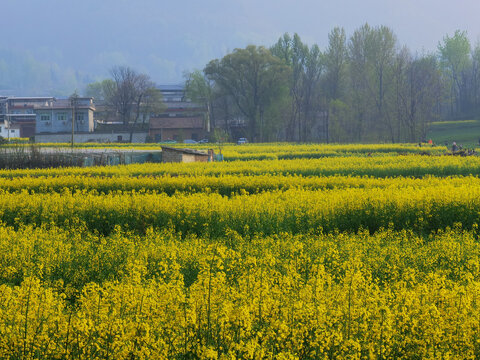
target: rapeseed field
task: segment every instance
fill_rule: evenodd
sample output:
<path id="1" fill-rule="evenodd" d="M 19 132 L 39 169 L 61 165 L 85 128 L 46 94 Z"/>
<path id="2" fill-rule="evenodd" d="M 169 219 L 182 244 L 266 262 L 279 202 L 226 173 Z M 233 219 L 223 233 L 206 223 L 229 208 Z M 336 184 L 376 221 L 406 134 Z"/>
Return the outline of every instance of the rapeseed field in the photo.
<path id="1" fill-rule="evenodd" d="M 445 149 L 433 147 L 427 152 L 415 145 L 325 145 L 252 144 L 224 149 L 227 163 L 150 164 L 107 167 L 16 170 L 0 170 L 0 359 L 477 359 L 480 355 L 480 157 L 443 156 Z"/>

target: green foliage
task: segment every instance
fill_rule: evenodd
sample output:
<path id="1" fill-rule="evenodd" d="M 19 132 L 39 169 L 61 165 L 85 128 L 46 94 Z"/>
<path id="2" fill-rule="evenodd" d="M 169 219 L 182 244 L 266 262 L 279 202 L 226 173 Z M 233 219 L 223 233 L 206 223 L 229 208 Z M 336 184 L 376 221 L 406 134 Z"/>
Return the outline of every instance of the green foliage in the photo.
<path id="1" fill-rule="evenodd" d="M 462 115 L 468 111 L 468 95 L 465 93 L 468 79 L 467 73 L 471 65 L 471 49 L 470 42 L 465 31 L 456 30 L 453 37 L 445 36 L 442 43 L 438 43 L 438 50 L 441 63 L 447 81 L 446 88 L 448 92 L 447 98 L 449 99 L 451 108 L 450 116 L 454 116 L 453 107 L 458 115 Z"/>
<path id="2" fill-rule="evenodd" d="M 284 99 L 282 111 L 286 114 L 285 125 L 286 140 L 292 141 L 296 139 L 303 142 L 312 141 L 325 140 L 314 135 L 318 127 L 316 114 L 321 110 L 321 98 L 318 87 L 324 64 L 323 55 L 317 45 L 309 47 L 301 41 L 300 37 L 297 33 L 292 37 L 285 33 L 271 49 L 273 55 L 285 62 L 291 69 L 290 76 L 288 80 L 288 88 L 290 99 Z"/>
<path id="3" fill-rule="evenodd" d="M 186 97 L 194 102 L 199 103 L 204 103 L 208 102 L 212 100 L 213 92 L 212 86 L 207 79 L 200 70 L 195 70 L 190 73 L 185 73 L 184 76 L 186 79 L 185 83 L 185 87 Z"/>
<path id="4" fill-rule="evenodd" d="M 108 101 L 115 88 L 115 84 L 113 80 L 109 79 L 104 79 L 104 80 L 91 83 L 86 86 L 85 92 L 85 96 L 92 97 L 97 101 Z"/>
<path id="5" fill-rule="evenodd" d="M 271 55 L 270 51 L 264 48 L 251 45 L 244 49 L 237 49 L 220 60 L 212 60 L 206 67 L 204 71 L 208 78 L 213 81 L 223 92 L 231 97 L 242 114 L 249 121 L 247 125 L 250 141 L 258 141 L 263 139 L 265 112 L 268 106 L 278 98 L 289 69 L 278 59 Z"/>
<path id="6" fill-rule="evenodd" d="M 325 55 L 325 63 L 326 71 L 324 81 L 324 83 L 327 99 L 338 99 L 343 97 L 345 91 L 346 81 L 347 53 L 347 47 L 345 29 L 336 27 L 328 34 L 329 42 Z"/>
<path id="7" fill-rule="evenodd" d="M 470 42 L 465 31 L 456 30 L 453 36 L 451 37 L 447 35 L 443 38 L 443 42 L 438 44 L 438 49 L 442 65 L 447 69 L 454 80 L 459 81 L 458 77 L 460 73 L 466 69 L 469 64 L 469 58 L 471 49 Z"/>
<path id="8" fill-rule="evenodd" d="M 200 70 L 194 70 L 193 72 L 183 74 L 186 79 L 185 84 L 185 96 L 193 102 L 204 106 L 205 128 L 208 132 L 216 127 L 215 120 L 213 113 L 213 103 L 216 97 L 220 96 L 216 90 L 215 92 L 214 86 L 205 76 Z"/>

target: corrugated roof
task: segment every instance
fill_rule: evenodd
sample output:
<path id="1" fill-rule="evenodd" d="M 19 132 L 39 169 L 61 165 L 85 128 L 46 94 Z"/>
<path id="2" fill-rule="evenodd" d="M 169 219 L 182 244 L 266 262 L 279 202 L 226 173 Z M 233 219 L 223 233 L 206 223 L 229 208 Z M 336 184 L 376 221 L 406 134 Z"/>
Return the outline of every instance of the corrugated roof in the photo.
<path id="1" fill-rule="evenodd" d="M 207 152 L 193 149 L 177 148 L 170 147 L 166 146 L 161 146 L 162 150 L 162 151 L 167 150 L 168 150 L 185 153 L 189 154 L 193 154 L 198 155 L 208 156 L 208 154 Z"/>
<path id="2" fill-rule="evenodd" d="M 21 101 L 30 100 L 52 100 L 55 98 L 53 97 L 18 97 L 12 96 L 7 98 L 10 100 L 23 100 Z"/>
<path id="3" fill-rule="evenodd" d="M 43 110 L 48 109 L 72 109 L 72 107 L 70 99 L 56 99 L 52 104 L 52 106 L 46 105 L 48 106 L 39 106 L 38 108 Z M 79 109 L 89 109 L 95 110 L 95 106 L 88 104 L 77 104 L 76 108 Z"/>

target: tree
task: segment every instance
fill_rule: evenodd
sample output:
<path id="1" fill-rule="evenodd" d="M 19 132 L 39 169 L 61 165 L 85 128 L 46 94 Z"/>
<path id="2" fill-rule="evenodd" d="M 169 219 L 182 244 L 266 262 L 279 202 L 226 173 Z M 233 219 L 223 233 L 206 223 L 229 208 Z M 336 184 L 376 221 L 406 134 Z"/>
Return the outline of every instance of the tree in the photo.
<path id="1" fill-rule="evenodd" d="M 450 92 L 451 116 L 456 112 L 464 113 L 468 110 L 467 82 L 467 76 L 466 72 L 469 67 L 471 62 L 470 57 L 471 46 L 469 40 L 465 31 L 456 30 L 452 38 L 447 35 L 443 38 L 443 42 L 438 44 L 438 51 L 441 64 L 449 84 Z"/>
<path id="2" fill-rule="evenodd" d="M 290 67 L 289 86 L 289 90 L 291 98 L 290 109 L 290 114 L 286 132 L 287 140 L 294 141 L 297 127 L 298 128 L 297 124 L 300 124 L 300 114 L 303 101 L 302 98 L 301 84 L 304 64 L 305 62 L 305 54 L 308 49 L 301 41 L 300 37 L 296 34 L 292 37 L 286 32 L 271 49 L 272 54 L 282 60 Z M 297 138 L 300 142 L 300 131 Z"/>
<path id="3" fill-rule="evenodd" d="M 428 55 L 420 57 L 413 57 L 405 47 L 397 56 L 396 65 L 396 82 L 397 112 L 398 118 L 404 130 L 404 135 L 403 140 L 410 142 L 417 142 L 425 140 L 428 125 L 437 115 L 436 109 L 441 97 L 441 80 L 439 68 L 436 57 L 432 55 Z"/>
<path id="4" fill-rule="evenodd" d="M 336 27 L 328 34 L 329 42 L 325 55 L 325 71 L 324 84 L 326 96 L 330 100 L 340 99 L 343 94 L 345 83 L 345 73 L 347 61 L 347 51 L 345 29 Z"/>
<path id="5" fill-rule="evenodd" d="M 396 49 L 396 38 L 391 29 L 384 26 L 373 28 L 366 24 L 352 34 L 349 44 L 349 58 L 351 74 L 353 95 L 357 117 L 357 131 L 361 138 L 368 133 L 374 137 L 384 137 L 389 136 L 393 143 L 396 139 L 396 127 L 395 120 L 391 116 L 391 112 L 394 107 L 394 87 L 393 72 Z"/>
<path id="6" fill-rule="evenodd" d="M 480 109 L 479 110 L 480 101 L 479 96 L 480 98 L 480 43 L 477 43 L 474 48 L 472 52 L 472 68 L 471 72 L 472 80 L 472 95 L 473 109 L 475 114 L 478 114 Z"/>
<path id="7" fill-rule="evenodd" d="M 144 115 L 144 122 L 147 115 L 146 110 L 153 112 L 160 110 L 162 106 L 161 94 L 150 79 L 148 75 L 138 73 L 130 67 L 122 66 L 116 66 L 110 70 L 113 83 L 107 82 L 108 86 L 102 88 L 105 92 L 106 103 L 119 115 L 124 126 L 130 130 L 130 142 L 132 141 L 134 132 L 139 119 L 142 114 Z"/>
<path id="8" fill-rule="evenodd" d="M 352 134 L 352 141 L 359 141 L 363 140 L 366 130 L 370 125 L 373 116 L 372 111 L 374 107 L 371 96 L 369 96 L 369 88 L 371 88 L 372 69 L 372 65 L 369 61 L 368 52 L 368 45 L 372 30 L 368 24 L 366 24 L 355 31 L 349 40 L 348 47 L 348 58 L 350 74 L 350 82 L 349 97 L 348 101 L 354 114 L 349 129 Z"/>
<path id="9" fill-rule="evenodd" d="M 300 139 L 303 142 L 322 139 L 328 141 L 328 123 L 324 124 L 317 124 L 318 115 L 317 114 L 322 107 L 320 91 L 320 79 L 323 69 L 323 55 L 318 46 L 315 43 L 310 49 L 306 48 L 306 52 L 304 70 L 302 76 L 302 94 L 303 102 L 302 106 L 303 122 L 299 125 Z M 322 133 L 321 137 L 315 137 L 313 131 L 314 127 Z"/>
<path id="10" fill-rule="evenodd" d="M 282 61 L 272 55 L 268 49 L 251 45 L 244 49 L 236 49 L 221 59 L 212 60 L 206 67 L 204 71 L 208 79 L 215 83 L 219 90 L 231 96 L 243 116 L 247 119 L 249 136 L 251 141 L 263 140 L 264 116 L 268 106 L 278 98 L 286 83 L 289 69 Z"/>
<path id="11" fill-rule="evenodd" d="M 103 102 L 107 100 L 108 94 L 112 93 L 115 86 L 115 82 L 110 79 L 104 79 L 104 80 L 91 83 L 87 85 L 85 91 L 85 95 L 89 97 L 93 97 L 95 101 Z"/>
<path id="12" fill-rule="evenodd" d="M 310 48 L 302 42 L 298 34 L 294 34 L 292 38 L 289 34 L 284 34 L 271 49 L 272 53 L 277 57 L 282 60 L 290 67 L 289 88 L 291 99 L 291 106 L 289 119 L 287 127 L 287 132 L 288 140 L 294 140 L 296 135 L 297 141 L 307 141 L 313 139 L 311 130 L 315 125 L 316 113 L 319 96 L 319 81 L 323 68 L 323 56 L 318 46 L 314 45 Z"/>
<path id="13" fill-rule="evenodd" d="M 205 120 L 207 131 L 210 132 L 210 129 L 216 127 L 215 119 L 213 109 L 213 103 L 215 99 L 214 84 L 199 70 L 194 70 L 193 72 L 183 74 L 186 79 L 185 84 L 186 97 L 198 104 L 202 104 L 206 110 L 205 116 Z"/>
<path id="14" fill-rule="evenodd" d="M 94 100 L 96 108 L 96 116 L 100 117 L 103 120 L 107 120 L 115 118 L 116 112 L 115 107 L 112 101 L 109 96 L 114 93 L 114 90 L 116 85 L 114 81 L 110 79 L 104 79 L 104 80 L 91 83 L 86 86 L 85 92 L 85 96 L 92 97 Z"/>

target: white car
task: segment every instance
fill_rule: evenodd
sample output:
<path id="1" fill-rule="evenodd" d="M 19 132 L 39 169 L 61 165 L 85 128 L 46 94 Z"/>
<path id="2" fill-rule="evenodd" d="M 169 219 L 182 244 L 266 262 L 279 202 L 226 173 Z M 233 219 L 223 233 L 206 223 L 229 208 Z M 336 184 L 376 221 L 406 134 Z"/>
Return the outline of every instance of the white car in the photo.
<path id="1" fill-rule="evenodd" d="M 248 142 L 247 138 L 239 138 L 237 142 L 238 145 L 245 144 Z"/>

